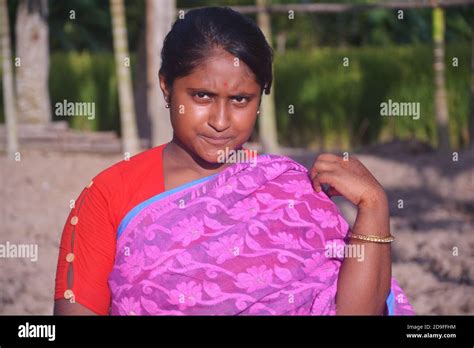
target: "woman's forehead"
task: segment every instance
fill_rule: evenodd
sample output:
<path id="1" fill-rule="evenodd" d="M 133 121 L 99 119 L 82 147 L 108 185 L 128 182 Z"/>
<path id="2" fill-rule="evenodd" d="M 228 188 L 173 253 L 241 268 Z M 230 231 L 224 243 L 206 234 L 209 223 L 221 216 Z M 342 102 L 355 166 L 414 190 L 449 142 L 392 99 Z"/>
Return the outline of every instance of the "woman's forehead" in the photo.
<path id="1" fill-rule="evenodd" d="M 260 87 L 256 81 L 256 77 L 249 67 L 243 62 L 229 53 L 225 54 L 215 55 L 209 57 L 196 66 L 191 73 L 181 79 L 186 85 L 186 87 L 194 88 L 193 84 L 197 88 L 202 88 L 217 89 L 226 88 L 230 91 L 244 87 L 257 89 Z"/>

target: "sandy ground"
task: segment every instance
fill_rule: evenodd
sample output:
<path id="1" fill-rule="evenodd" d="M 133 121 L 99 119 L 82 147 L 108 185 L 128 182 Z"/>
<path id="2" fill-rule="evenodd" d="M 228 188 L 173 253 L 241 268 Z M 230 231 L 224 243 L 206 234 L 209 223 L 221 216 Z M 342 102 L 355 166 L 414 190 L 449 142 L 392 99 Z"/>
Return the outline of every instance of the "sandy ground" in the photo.
<path id="1" fill-rule="evenodd" d="M 451 154 L 444 155 L 436 154 L 416 145 L 404 143 L 392 143 L 363 151 L 356 154 L 385 187 L 391 202 L 391 229 L 397 239 L 393 245 L 393 273 L 405 291 L 417 314 L 474 314 L 474 153 L 460 152 L 458 161 L 453 161 Z M 119 155 L 103 155 L 84 153 L 53 153 L 32 150 L 22 153 L 21 161 L 13 162 L 0 155 L 0 243 L 38 244 L 39 252 L 37 263 L 26 259 L 0 258 L 0 314 L 52 314 L 54 282 L 59 242 L 63 226 L 69 212 L 69 204 L 98 172 L 121 159 Z M 289 155 L 307 166 L 311 165 L 314 155 L 290 150 Z M 353 207 L 337 198 L 338 204 L 349 221 L 353 221 L 356 213 Z M 403 208 L 398 208 L 399 200 L 403 200 Z"/>

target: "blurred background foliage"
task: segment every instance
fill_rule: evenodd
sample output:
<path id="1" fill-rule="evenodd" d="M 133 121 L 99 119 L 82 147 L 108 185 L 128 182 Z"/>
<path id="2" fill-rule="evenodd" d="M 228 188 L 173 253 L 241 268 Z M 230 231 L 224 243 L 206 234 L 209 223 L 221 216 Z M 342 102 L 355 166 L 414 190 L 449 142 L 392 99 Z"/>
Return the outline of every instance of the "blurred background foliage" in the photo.
<path id="1" fill-rule="evenodd" d="M 273 46 L 275 50 L 275 95 L 279 140 L 282 145 L 321 148 L 340 148 L 401 138 L 415 137 L 422 141 L 433 144 L 436 140 L 436 128 L 433 111 L 434 106 L 432 21 L 431 9 L 404 10 L 404 20 L 397 19 L 395 10 L 375 9 L 337 14 L 295 14 L 295 19 L 289 20 L 286 14 L 272 14 Z M 49 0 L 50 64 L 50 90 L 52 110 L 58 101 L 95 101 L 97 118 L 92 123 L 83 118 L 67 118 L 72 128 L 82 130 L 119 130 L 118 101 L 114 64 L 110 13 L 108 1 L 84 0 Z M 471 32 L 470 21 L 474 14 L 471 8 L 446 8 L 446 75 L 450 120 L 449 126 L 452 145 L 456 148 L 464 146 L 468 142 L 469 86 L 470 80 Z M 129 45 L 134 69 L 140 41 L 145 29 L 144 13 L 145 5 L 144 0 L 126 0 L 126 10 Z M 421 103 L 421 117 L 417 122 L 408 117 L 380 117 L 380 103 L 389 99 L 400 101 L 415 101 Z M 177 0 L 178 8 L 202 6 L 255 5 L 253 0 L 233 1 L 229 0 Z M 13 21 L 18 1 L 9 1 L 11 33 L 14 32 Z M 370 1 L 325 0 L 326 3 L 370 3 Z M 273 0 L 272 3 L 302 3 L 310 1 Z M 2 101 L 0 97 L 0 122 L 4 119 Z M 342 66 L 344 57 L 349 58 L 349 67 Z M 71 9 L 75 11 L 75 20 L 69 19 Z M 289 114 L 289 105 L 294 105 L 294 114 Z M 452 59 L 458 57 L 458 66 L 453 66 Z M 12 34 L 13 48 L 15 38 Z"/>

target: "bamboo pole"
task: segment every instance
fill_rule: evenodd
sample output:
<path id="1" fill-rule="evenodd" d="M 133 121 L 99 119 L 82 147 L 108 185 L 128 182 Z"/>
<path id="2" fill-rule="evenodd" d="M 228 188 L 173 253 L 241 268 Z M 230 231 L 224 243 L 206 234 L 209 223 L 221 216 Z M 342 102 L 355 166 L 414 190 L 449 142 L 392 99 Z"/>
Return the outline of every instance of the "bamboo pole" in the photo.
<path id="1" fill-rule="evenodd" d="M 13 159 L 19 148 L 18 141 L 16 111 L 16 101 L 14 89 L 12 60 L 8 12 L 8 8 L 6 0 L 0 0 L 0 25 L 1 53 L 2 67 L 3 93 L 5 108 L 6 138 L 7 138 L 7 153 L 9 158 Z"/>
<path id="2" fill-rule="evenodd" d="M 120 117 L 121 125 L 121 134 L 123 150 L 127 157 L 134 155 L 140 151 L 133 99 L 130 68 L 130 56 L 128 51 L 127 32 L 125 17 L 124 0 L 110 0 L 111 13 L 112 17 L 113 38 L 115 59 L 119 92 Z"/>
<path id="3" fill-rule="evenodd" d="M 471 33 L 472 39 L 471 37 L 472 44 L 471 42 L 472 47 L 471 48 L 471 70 L 470 93 L 470 108 L 469 131 L 469 140 L 471 149 L 474 149 L 474 17 L 472 17 L 471 20 Z"/>
<path id="4" fill-rule="evenodd" d="M 147 80 L 147 107 L 152 129 L 152 145 L 155 146 L 168 142 L 172 139 L 173 132 L 170 120 L 160 88 L 158 72 L 160 67 L 161 61 L 160 53 L 162 48 L 165 36 L 170 29 L 175 16 L 176 4 L 176 0 L 163 0 L 159 3 L 155 0 L 146 0 L 146 20 Z"/>
<path id="5" fill-rule="evenodd" d="M 448 151 L 450 147 L 449 140 L 449 116 L 448 105 L 445 81 L 445 46 L 444 42 L 445 30 L 445 25 L 444 10 L 438 6 L 433 9 L 433 24 L 434 58 L 433 62 L 435 93 L 435 114 L 438 133 L 438 149 L 442 151 Z"/>
<path id="6" fill-rule="evenodd" d="M 278 153 L 279 151 L 278 138 L 276 122 L 276 117 L 274 95 L 274 88 L 271 88 L 270 94 L 268 95 L 263 94 L 261 104 L 261 112 L 259 116 L 258 115 L 260 141 L 265 152 L 272 153 Z M 270 46 L 272 45 L 272 36 L 270 16 L 266 11 L 259 11 L 257 21 L 259 26 L 266 38 Z M 267 0 L 257 0 L 257 6 L 264 9 L 267 5 Z"/>

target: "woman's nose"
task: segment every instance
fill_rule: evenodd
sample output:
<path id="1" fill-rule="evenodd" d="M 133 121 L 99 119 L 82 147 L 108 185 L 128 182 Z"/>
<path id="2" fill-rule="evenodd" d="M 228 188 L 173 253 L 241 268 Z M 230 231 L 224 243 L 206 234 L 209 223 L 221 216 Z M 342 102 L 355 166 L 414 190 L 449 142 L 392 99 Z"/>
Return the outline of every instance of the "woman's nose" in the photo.
<path id="1" fill-rule="evenodd" d="M 210 118 L 209 116 L 208 124 L 217 131 L 221 132 L 225 130 L 230 127 L 230 112 L 224 100 L 214 104 L 213 109 L 212 107 Z"/>

